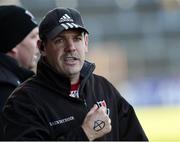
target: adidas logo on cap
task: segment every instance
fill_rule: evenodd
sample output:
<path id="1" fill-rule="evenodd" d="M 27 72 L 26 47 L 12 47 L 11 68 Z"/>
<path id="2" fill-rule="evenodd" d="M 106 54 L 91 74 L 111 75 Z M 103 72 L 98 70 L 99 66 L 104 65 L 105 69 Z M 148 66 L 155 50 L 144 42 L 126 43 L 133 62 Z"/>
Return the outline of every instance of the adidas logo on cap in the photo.
<path id="1" fill-rule="evenodd" d="M 69 14 L 65 14 L 60 18 L 59 22 L 61 23 L 61 27 L 62 25 L 66 30 L 70 28 L 78 28 L 79 26 L 77 24 L 73 23 L 73 19 L 69 16 L 67 15 Z M 62 23 L 65 22 L 67 23 Z M 70 23 L 69 24 L 69 22 L 70 22 Z"/>
<path id="2" fill-rule="evenodd" d="M 65 22 L 69 22 L 67 21 L 72 22 L 73 22 L 73 19 L 69 16 L 67 14 L 63 14 L 65 15 L 61 17 L 59 21 L 60 23 Z"/>
<path id="3" fill-rule="evenodd" d="M 66 30 L 70 28 L 78 28 L 79 26 L 77 24 L 73 23 L 62 23 L 61 26 L 63 26 Z"/>

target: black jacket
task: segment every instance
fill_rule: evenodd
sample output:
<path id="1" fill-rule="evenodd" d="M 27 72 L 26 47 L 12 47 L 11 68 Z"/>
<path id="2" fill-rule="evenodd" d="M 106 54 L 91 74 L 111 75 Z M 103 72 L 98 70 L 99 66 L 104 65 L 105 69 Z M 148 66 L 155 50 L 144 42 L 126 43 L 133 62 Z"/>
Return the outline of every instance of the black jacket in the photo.
<path id="1" fill-rule="evenodd" d="M 17 86 L 28 78 L 32 76 L 34 73 L 18 66 L 18 64 L 15 59 L 12 58 L 2 53 L 0 53 L 0 140 L 2 140 L 3 135 L 2 128 L 3 122 L 2 124 L 1 115 L 2 109 L 4 105 L 4 104 L 9 96 L 12 92 Z"/>
<path id="2" fill-rule="evenodd" d="M 105 100 L 107 107 L 110 111 L 110 115 L 112 127 L 112 131 L 108 134 L 96 140 L 102 140 L 106 141 L 111 140 L 148 140 L 137 118 L 132 106 L 123 98 L 120 95 L 116 89 L 105 79 L 92 73 L 96 65 L 86 62 L 85 63 L 81 72 L 81 82 L 79 92 L 81 98 L 73 98 L 69 96 L 70 88 L 70 83 L 69 79 L 61 75 L 56 72 L 48 65 L 41 59 L 38 65 L 38 71 L 36 76 L 30 79 L 17 88 L 13 95 L 9 98 L 7 103 L 5 106 L 3 114 L 3 120 L 4 128 L 6 136 L 6 140 L 84 140 L 88 140 L 81 126 L 82 123 L 86 115 L 91 108 L 94 104 L 100 101 Z"/>
<path id="3" fill-rule="evenodd" d="M 4 104 L 8 97 L 17 86 L 28 78 L 32 76 L 34 74 L 33 72 L 23 68 L 19 67 L 15 59 L 11 58 L 11 57 L 6 55 L 2 53 L 0 53 L 0 111 L 1 111 Z"/>

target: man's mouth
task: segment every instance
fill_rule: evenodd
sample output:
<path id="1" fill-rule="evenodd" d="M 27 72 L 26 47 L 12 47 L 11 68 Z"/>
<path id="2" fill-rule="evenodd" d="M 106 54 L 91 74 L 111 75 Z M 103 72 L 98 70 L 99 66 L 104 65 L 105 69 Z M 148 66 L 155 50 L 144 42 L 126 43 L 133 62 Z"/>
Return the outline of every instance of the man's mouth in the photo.
<path id="1" fill-rule="evenodd" d="M 70 64 L 75 64 L 77 60 L 78 62 L 79 58 L 75 57 L 65 57 L 64 59 L 65 63 Z"/>

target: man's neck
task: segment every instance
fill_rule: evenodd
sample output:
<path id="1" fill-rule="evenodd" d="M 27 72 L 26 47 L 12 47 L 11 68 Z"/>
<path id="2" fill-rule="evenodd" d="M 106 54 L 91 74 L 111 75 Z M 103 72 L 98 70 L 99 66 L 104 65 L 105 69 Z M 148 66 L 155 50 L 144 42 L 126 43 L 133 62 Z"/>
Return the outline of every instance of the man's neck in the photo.
<path id="1" fill-rule="evenodd" d="M 80 76 L 80 72 L 79 74 L 72 75 L 70 78 L 71 85 L 72 84 L 76 84 L 79 80 Z"/>

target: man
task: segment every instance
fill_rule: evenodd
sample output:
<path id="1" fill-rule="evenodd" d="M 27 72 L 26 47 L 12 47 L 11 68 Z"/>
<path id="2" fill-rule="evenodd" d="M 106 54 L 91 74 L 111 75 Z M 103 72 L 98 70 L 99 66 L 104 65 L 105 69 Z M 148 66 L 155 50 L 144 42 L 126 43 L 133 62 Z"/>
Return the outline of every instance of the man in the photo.
<path id="1" fill-rule="evenodd" d="M 39 40 L 37 23 L 31 13 L 23 8 L 13 5 L 2 5 L 4 6 L 0 6 L 0 32 L 1 30 L 0 39 L 1 43 L 0 48 L 0 109 L 2 110 L 4 103 L 13 90 L 21 83 L 34 74 L 33 70 L 36 68 L 38 51 L 37 44 L 37 42 L 38 38 Z"/>
<path id="2" fill-rule="evenodd" d="M 93 74 L 93 70 L 95 69 L 95 65 L 85 60 L 85 55 L 88 50 L 88 32 L 84 25 L 80 14 L 77 10 L 69 8 L 56 8 L 48 13 L 44 18 L 40 24 L 39 30 L 40 40 L 38 41 L 38 45 L 41 51 L 41 58 L 38 63 L 37 70 L 37 75 L 28 80 L 15 90 L 4 107 L 3 118 L 4 129 L 6 140 L 78 140 L 102 140 L 106 141 L 119 140 L 148 140 L 137 118 L 132 106 L 123 98 L 120 95 L 116 89 L 103 77 Z"/>

